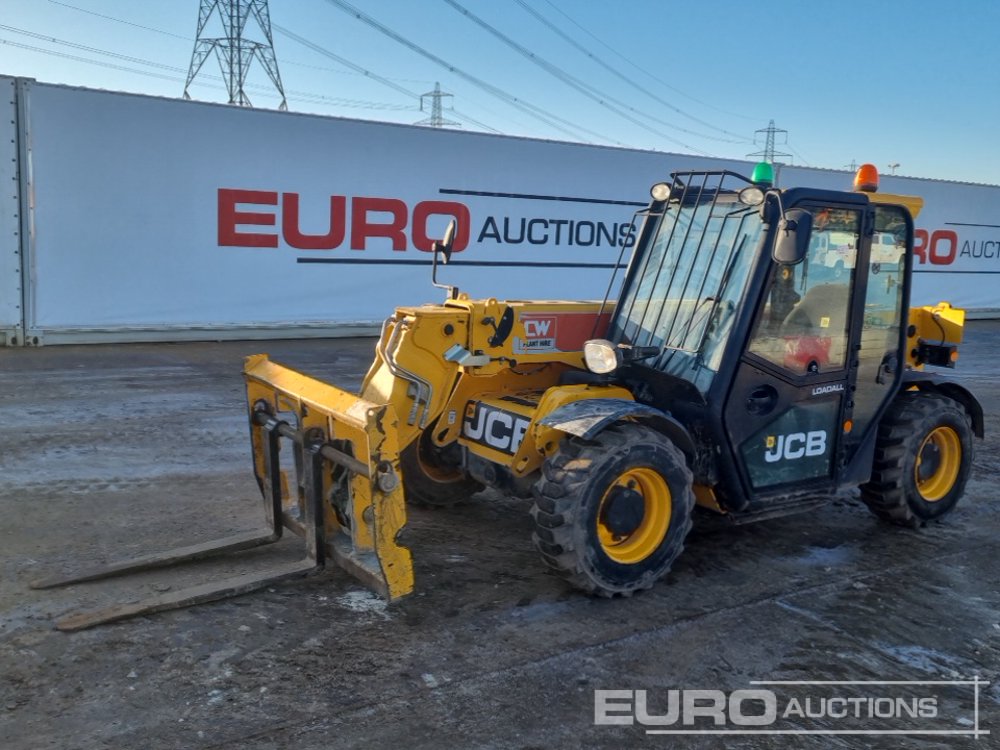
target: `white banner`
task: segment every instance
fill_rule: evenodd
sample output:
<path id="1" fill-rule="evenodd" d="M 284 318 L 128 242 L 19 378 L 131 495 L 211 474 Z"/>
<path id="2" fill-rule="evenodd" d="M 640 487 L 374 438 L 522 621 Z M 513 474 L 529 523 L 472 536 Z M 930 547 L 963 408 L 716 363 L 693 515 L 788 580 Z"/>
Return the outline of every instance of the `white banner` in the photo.
<path id="1" fill-rule="evenodd" d="M 93 335 L 94 331 L 118 331 L 141 340 L 142 330 L 283 329 L 380 321 L 396 306 L 440 300 L 443 292 L 430 287 L 430 245 L 453 215 L 461 219 L 453 265 L 439 269 L 439 278 L 477 297 L 594 299 L 603 297 L 633 212 L 647 204 L 649 186 L 677 169 L 729 169 L 748 173 L 749 163 L 230 107 L 39 84 L 29 85 L 35 227 L 28 333 Z M 942 297 L 970 307 L 1000 307 L 991 285 L 1000 213 L 1000 188 L 886 177 L 884 189 L 922 194 L 928 205 L 917 221 L 919 263 L 914 302 L 935 302 Z M 780 184 L 850 188 L 847 173 L 785 167 Z"/>
<path id="2" fill-rule="evenodd" d="M 31 86 L 31 140 L 34 152 L 35 221 L 40 229 L 35 249 L 30 328 L 46 332 L 85 329 L 288 326 L 382 320 L 397 306 L 441 299 L 442 292 L 430 286 L 430 245 L 453 215 L 462 219 L 453 265 L 440 269 L 439 278 L 477 296 L 548 298 L 602 298 L 633 212 L 647 203 L 649 186 L 681 163 L 661 154 L 264 111 L 35 84 Z"/>
<path id="3" fill-rule="evenodd" d="M 881 175 L 879 192 L 921 196 L 925 204 L 915 220 L 914 271 L 911 301 L 913 305 L 934 304 L 942 300 L 972 310 L 1000 310 L 1000 292 L 997 287 L 1000 271 L 1000 187 L 994 186 Z M 850 176 L 844 173 L 789 167 L 781 169 L 781 184 L 786 187 L 801 185 L 840 190 L 851 189 Z"/>

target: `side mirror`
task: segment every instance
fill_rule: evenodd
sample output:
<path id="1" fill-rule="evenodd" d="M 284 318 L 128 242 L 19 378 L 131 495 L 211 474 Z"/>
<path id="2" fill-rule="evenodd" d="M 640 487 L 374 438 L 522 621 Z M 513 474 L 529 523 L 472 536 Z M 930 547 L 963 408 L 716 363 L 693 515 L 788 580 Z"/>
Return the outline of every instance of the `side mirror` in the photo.
<path id="1" fill-rule="evenodd" d="M 772 252 L 772 258 L 777 263 L 794 265 L 800 263 L 805 257 L 808 250 L 812 228 L 812 213 L 803 209 L 791 209 L 785 212 L 778 225 L 777 234 Z"/>
<path id="2" fill-rule="evenodd" d="M 446 228 L 442 239 L 433 243 L 433 250 L 436 262 L 440 256 L 440 261 L 442 265 L 446 265 L 450 260 L 456 232 L 457 228 L 457 223 L 455 219 L 451 219 Z"/>
<path id="3" fill-rule="evenodd" d="M 453 218 L 448 224 L 441 240 L 434 242 L 432 248 L 432 285 L 446 290 L 450 299 L 458 299 L 458 288 L 450 285 L 438 283 L 436 274 L 439 258 L 442 265 L 447 265 L 451 258 L 455 235 L 457 230 L 457 221 Z"/>

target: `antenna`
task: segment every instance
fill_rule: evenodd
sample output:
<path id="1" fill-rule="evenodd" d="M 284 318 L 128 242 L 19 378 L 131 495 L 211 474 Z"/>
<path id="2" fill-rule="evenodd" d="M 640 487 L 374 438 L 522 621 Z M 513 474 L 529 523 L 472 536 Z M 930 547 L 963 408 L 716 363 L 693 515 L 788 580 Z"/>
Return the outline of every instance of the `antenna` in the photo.
<path id="1" fill-rule="evenodd" d="M 229 94 L 229 104 L 253 107 L 244 89 L 248 72 L 254 59 L 258 60 L 281 97 L 280 110 L 288 109 L 275 55 L 267 0 L 200 0 L 199 18 L 196 39 L 183 94 L 184 99 L 190 99 L 189 88 L 207 59 L 214 53 L 219 63 Z M 255 20 L 265 41 L 255 41 L 245 38 L 249 19 Z M 221 22 L 223 36 L 209 36 L 206 29 L 214 16 Z"/>
<path id="2" fill-rule="evenodd" d="M 773 164 L 776 157 L 783 157 L 792 158 L 792 154 L 775 151 L 776 136 L 781 136 L 783 139 L 779 145 L 783 145 L 787 143 L 787 130 L 777 128 L 773 119 L 769 121 L 768 128 L 758 129 L 755 133 L 754 142 L 757 146 L 762 136 L 764 140 L 764 146 L 763 150 L 746 155 L 749 157 L 758 157 L 763 161 Z"/>
<path id="3" fill-rule="evenodd" d="M 431 98 L 431 116 L 414 124 L 419 125 L 427 125 L 431 127 L 441 128 L 447 125 L 454 126 L 460 126 L 460 123 L 444 119 L 442 115 L 442 99 L 445 97 L 454 97 L 449 93 L 441 92 L 440 83 L 436 81 L 434 90 L 421 95 L 420 100 L 420 109 L 424 112 L 424 98 Z"/>

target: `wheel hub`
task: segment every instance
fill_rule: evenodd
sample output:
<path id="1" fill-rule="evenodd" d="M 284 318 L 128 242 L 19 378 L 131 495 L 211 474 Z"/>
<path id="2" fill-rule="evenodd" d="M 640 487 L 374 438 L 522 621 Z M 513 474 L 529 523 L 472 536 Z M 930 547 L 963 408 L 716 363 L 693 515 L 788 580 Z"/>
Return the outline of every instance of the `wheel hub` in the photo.
<path id="1" fill-rule="evenodd" d="M 634 533 L 640 527 L 645 515 L 645 502 L 641 494 L 628 487 L 616 486 L 610 492 L 602 508 L 601 522 L 615 537 L 626 537 Z"/>
<path id="2" fill-rule="evenodd" d="M 958 434 L 952 426 L 942 425 L 932 430 L 923 440 L 917 453 L 914 475 L 916 488 L 923 500 L 930 502 L 936 502 L 946 497 L 958 480 L 962 461 L 962 445 Z"/>
<path id="3" fill-rule="evenodd" d="M 934 476 L 940 468 L 941 462 L 941 452 L 939 447 L 933 442 L 928 442 L 924 447 L 920 454 L 920 459 L 918 469 L 918 477 L 920 481 L 925 481 Z"/>

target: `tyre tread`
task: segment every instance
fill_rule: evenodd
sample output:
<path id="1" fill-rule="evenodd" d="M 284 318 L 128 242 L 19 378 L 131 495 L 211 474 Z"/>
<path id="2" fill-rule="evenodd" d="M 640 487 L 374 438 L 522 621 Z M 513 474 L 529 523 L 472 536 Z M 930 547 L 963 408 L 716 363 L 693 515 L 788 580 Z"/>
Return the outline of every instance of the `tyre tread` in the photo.
<path id="1" fill-rule="evenodd" d="M 860 487 L 862 500 L 873 514 L 887 522 L 916 529 L 927 521 L 910 500 L 906 464 L 914 437 L 921 432 L 921 425 L 940 417 L 942 413 L 960 411 L 967 423 L 968 417 L 958 403 L 944 395 L 927 391 L 903 391 L 895 399 L 879 424 L 873 466 L 869 481 Z M 955 485 L 964 485 L 966 477 L 960 474 Z"/>
<path id="2" fill-rule="evenodd" d="M 612 426 L 600 434 L 595 441 L 584 441 L 574 437 L 563 438 L 557 453 L 545 461 L 542 472 L 543 478 L 534 486 L 534 503 L 531 513 L 535 521 L 534 543 L 547 567 L 578 589 L 592 595 L 605 597 L 628 596 L 635 590 L 648 589 L 669 572 L 669 565 L 658 576 L 650 572 L 629 588 L 612 589 L 595 579 L 580 562 L 585 551 L 576 549 L 576 529 L 579 501 L 590 477 L 591 468 L 610 454 L 625 455 L 635 446 L 656 442 L 670 454 L 674 463 L 685 475 L 684 489 L 680 497 L 674 496 L 671 500 L 684 504 L 680 532 L 674 534 L 674 549 L 668 558 L 672 562 L 683 550 L 684 540 L 691 528 L 695 499 L 692 487 L 693 476 L 680 449 L 658 432 L 643 425 L 628 424 Z"/>

